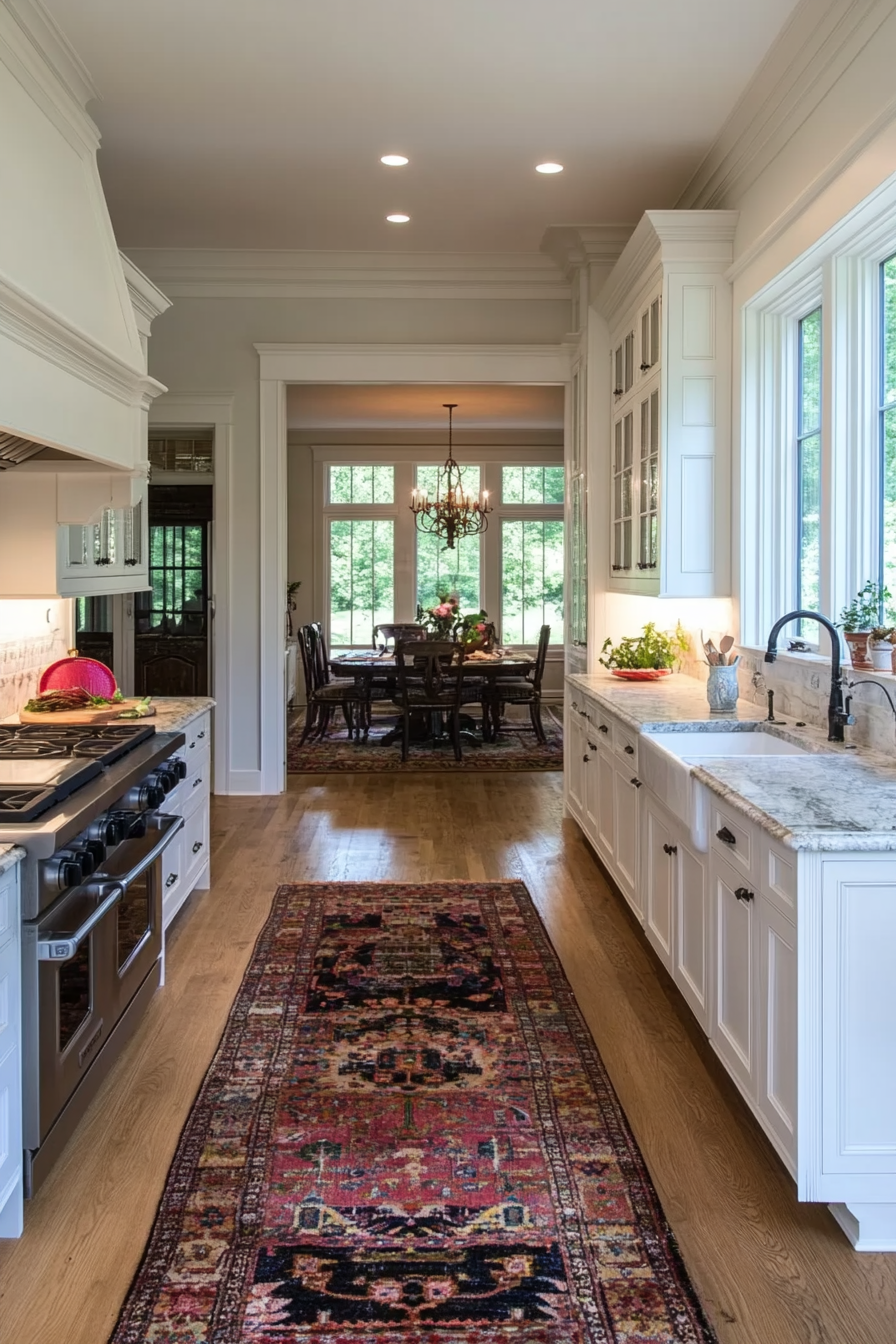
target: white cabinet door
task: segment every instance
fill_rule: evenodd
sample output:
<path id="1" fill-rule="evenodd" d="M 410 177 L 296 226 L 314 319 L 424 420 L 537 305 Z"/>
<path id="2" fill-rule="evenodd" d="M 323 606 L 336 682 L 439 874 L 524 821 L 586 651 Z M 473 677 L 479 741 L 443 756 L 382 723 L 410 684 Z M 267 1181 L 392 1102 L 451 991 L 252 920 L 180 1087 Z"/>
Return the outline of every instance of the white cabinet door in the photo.
<path id="1" fill-rule="evenodd" d="M 604 750 L 600 750 L 597 756 L 598 792 L 597 803 L 597 844 L 602 856 L 612 871 L 615 872 L 616 823 L 616 801 L 615 770 L 611 756 Z"/>
<path id="2" fill-rule="evenodd" d="M 732 1075 L 751 1099 L 755 1096 L 756 1030 L 754 1009 L 755 959 L 754 917 L 756 904 L 753 889 L 745 886 L 745 878 L 714 855 L 711 866 L 715 952 L 715 981 L 711 1027 L 711 1041 Z"/>
<path id="3" fill-rule="evenodd" d="M 759 1109 L 767 1125 L 793 1164 L 796 1156 L 797 1078 L 797 960 L 796 929 L 769 900 L 759 894 L 756 911 L 759 947 L 759 1020 L 757 1074 Z"/>
<path id="4" fill-rule="evenodd" d="M 615 815 L 614 876 L 622 892 L 642 923 L 644 916 L 642 899 L 638 887 L 639 786 L 630 774 L 631 768 L 615 766 L 613 772 L 614 811 Z"/>
<path id="5" fill-rule="evenodd" d="M 675 922 L 675 886 L 678 846 L 667 816 L 649 792 L 645 791 L 641 813 L 641 887 L 643 895 L 646 934 L 651 944 L 665 966 L 672 973 L 673 967 L 674 930 Z"/>
<path id="6" fill-rule="evenodd" d="M 21 1235 L 23 1226 L 22 1140 L 21 967 L 19 888 L 19 871 L 17 866 L 0 875 L 0 1238 L 15 1238 Z"/>
<path id="7" fill-rule="evenodd" d="M 709 956 L 710 918 L 708 876 L 705 860 L 691 846 L 682 828 L 677 839 L 676 924 L 674 978 L 679 989 L 705 1031 L 709 1024 Z"/>
<path id="8" fill-rule="evenodd" d="M 587 834 L 596 846 L 599 842 L 600 784 L 599 757 L 600 753 L 594 728 L 588 724 L 583 736 L 584 808 L 584 826 Z"/>
<path id="9" fill-rule="evenodd" d="M 584 824 L 584 734 L 581 726 L 582 722 L 574 708 L 570 707 L 566 714 L 565 777 L 567 806 L 571 813 L 580 823 Z"/>

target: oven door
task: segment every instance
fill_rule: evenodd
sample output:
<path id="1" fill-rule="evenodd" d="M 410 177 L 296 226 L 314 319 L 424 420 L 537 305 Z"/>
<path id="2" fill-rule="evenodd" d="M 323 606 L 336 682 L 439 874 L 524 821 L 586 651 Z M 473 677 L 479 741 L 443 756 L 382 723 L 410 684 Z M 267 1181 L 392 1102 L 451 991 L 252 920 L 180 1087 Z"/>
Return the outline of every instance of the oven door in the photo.
<path id="1" fill-rule="evenodd" d="M 90 882 L 64 895 L 36 925 L 38 995 L 39 1133 L 41 1144 L 160 956 L 162 944 L 162 852 L 184 824 L 181 817 L 155 815 L 147 818 L 146 833 L 120 843 Z"/>
<path id="2" fill-rule="evenodd" d="M 37 925 L 38 1057 L 39 1061 L 38 1140 L 42 1142 L 65 1103 L 81 1081 L 115 1023 L 115 992 L 107 971 L 114 957 L 115 908 L 125 892 L 120 883 L 104 882 L 76 888 L 59 901 Z"/>

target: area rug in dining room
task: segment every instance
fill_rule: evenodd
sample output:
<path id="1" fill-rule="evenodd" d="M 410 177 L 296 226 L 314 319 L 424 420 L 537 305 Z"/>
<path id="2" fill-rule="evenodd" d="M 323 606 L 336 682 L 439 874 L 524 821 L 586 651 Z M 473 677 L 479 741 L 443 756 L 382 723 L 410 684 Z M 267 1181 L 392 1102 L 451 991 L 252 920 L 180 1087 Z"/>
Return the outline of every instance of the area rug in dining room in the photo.
<path id="1" fill-rule="evenodd" d="M 567 981 L 524 885 L 504 882 L 407 884 L 335 883 L 290 885 L 279 888 L 214 1058 L 179 1143 L 147 1249 L 111 1344 L 492 1344 L 708 1344 L 715 1339 L 694 1293 L 641 1157 Z"/>
<path id="2" fill-rule="evenodd" d="M 437 745 L 411 743 L 408 762 L 402 762 L 400 742 L 384 746 L 382 740 L 394 726 L 394 718 L 374 720 L 367 743 L 349 740 L 344 723 L 334 721 L 323 739 L 299 745 L 305 718 L 299 714 L 290 722 L 287 739 L 287 773 L 375 773 L 397 770 L 405 772 L 460 771 L 482 772 L 497 771 L 561 771 L 563 767 L 563 732 L 561 723 L 551 710 L 543 707 L 542 716 L 547 744 L 539 744 L 529 726 L 528 713 L 521 728 L 503 727 L 496 742 L 477 745 L 463 743 L 463 761 L 456 762 L 450 743 Z"/>

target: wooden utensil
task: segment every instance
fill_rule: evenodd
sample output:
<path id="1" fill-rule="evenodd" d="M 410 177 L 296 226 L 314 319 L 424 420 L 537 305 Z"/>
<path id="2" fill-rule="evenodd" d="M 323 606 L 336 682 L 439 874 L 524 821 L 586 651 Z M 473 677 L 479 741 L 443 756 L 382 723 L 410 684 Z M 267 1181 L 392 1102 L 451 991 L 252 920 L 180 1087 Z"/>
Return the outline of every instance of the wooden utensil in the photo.
<path id="1" fill-rule="evenodd" d="M 734 638 L 730 635 L 725 635 L 720 642 L 720 653 L 723 655 L 722 660 L 726 666 L 728 662 L 727 656 L 734 644 Z"/>

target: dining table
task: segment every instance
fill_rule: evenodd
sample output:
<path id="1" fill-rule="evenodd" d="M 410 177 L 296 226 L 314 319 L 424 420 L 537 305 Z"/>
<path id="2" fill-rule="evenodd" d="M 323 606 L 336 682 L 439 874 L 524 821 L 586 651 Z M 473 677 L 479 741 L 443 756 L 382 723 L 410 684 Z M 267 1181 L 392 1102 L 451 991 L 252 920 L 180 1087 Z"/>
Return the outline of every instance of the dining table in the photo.
<path id="1" fill-rule="evenodd" d="M 389 697 L 397 693 L 397 671 L 395 655 L 391 650 L 353 650 L 330 656 L 329 661 L 330 672 L 337 678 L 352 677 L 357 688 L 368 694 L 375 682 L 382 683 Z M 535 665 L 535 657 L 525 652 L 509 650 L 498 653 L 476 652 L 465 657 L 462 670 L 463 679 L 496 681 L 503 677 L 525 677 Z M 418 742 L 430 741 L 437 745 L 451 743 L 440 713 L 422 712 L 411 716 L 411 739 Z M 471 715 L 461 715 L 461 736 L 469 743 L 477 747 L 488 741 Z M 401 721 L 400 717 L 395 727 L 377 742 L 388 746 L 398 740 L 401 734 Z"/>

